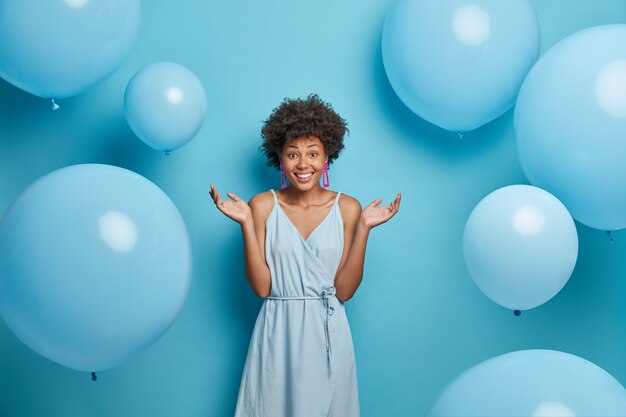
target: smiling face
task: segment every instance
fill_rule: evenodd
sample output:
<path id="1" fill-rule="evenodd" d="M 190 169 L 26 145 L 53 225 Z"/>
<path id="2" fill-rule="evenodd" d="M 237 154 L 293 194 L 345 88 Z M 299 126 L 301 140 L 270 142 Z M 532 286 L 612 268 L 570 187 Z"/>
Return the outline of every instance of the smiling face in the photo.
<path id="1" fill-rule="evenodd" d="M 282 150 L 281 159 L 284 169 L 285 174 L 291 185 L 296 188 L 303 191 L 309 190 L 319 186 L 319 181 L 323 171 L 324 164 L 328 159 L 323 144 L 319 138 L 314 136 L 297 138 L 285 143 Z"/>

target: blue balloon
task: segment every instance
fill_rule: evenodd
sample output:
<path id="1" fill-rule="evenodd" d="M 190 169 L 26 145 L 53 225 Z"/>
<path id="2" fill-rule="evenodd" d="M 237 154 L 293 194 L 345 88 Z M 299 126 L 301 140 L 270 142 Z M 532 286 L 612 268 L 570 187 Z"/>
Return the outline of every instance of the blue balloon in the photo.
<path id="1" fill-rule="evenodd" d="M 496 118 L 512 107 L 524 78 L 539 55 L 540 38 L 539 25 L 533 8 L 528 0 L 476 0 L 469 2 L 462 0 L 396 0 L 389 9 L 384 25 L 382 37 L 382 52 L 385 70 L 392 87 L 400 99 L 415 113 L 426 120 L 447 130 L 459 132 L 472 130 Z"/>
<path id="2" fill-rule="evenodd" d="M 137 72 L 130 80 L 125 93 L 124 104 L 126 118 L 133 132 L 144 142 L 155 149 L 167 152 L 177 149 L 190 141 L 197 133 L 204 122 L 207 104 L 205 91 L 199 79 L 189 70 L 183 66 L 170 62 L 158 62 L 150 65 Z"/>
<path id="3" fill-rule="evenodd" d="M 49 98 L 63 98 L 79 94 L 110 76 L 121 64 L 134 44 L 140 26 L 140 0 L 3 0 L 0 9 L 0 76 L 17 87 L 38 96 Z"/>
<path id="4" fill-rule="evenodd" d="M 8 210 L 0 222 L 0 313 L 8 326 L 26 345 L 47 358 L 74 369 L 93 372 L 115 367 L 157 340 L 173 322 L 185 300 L 190 283 L 191 257 L 190 242 L 184 222 L 176 207 L 163 191 L 142 176 L 124 169 L 107 165 L 90 164 L 66 167 L 45 175 L 27 188 Z"/>
<path id="5" fill-rule="evenodd" d="M 590 227 L 603 230 L 617 230 L 626 227 L 626 165 L 624 161 L 626 148 L 626 24 L 598 26 L 580 31 L 563 39 L 543 55 L 530 72 L 522 87 L 517 101 L 514 119 L 514 127 L 519 160 L 523 170 L 531 183 L 552 193 L 562 201 L 576 220 Z"/>
<path id="6" fill-rule="evenodd" d="M 496 190 L 481 200 L 469 216 L 464 230 L 463 247 L 465 263 L 472 278 L 480 289 L 491 299 L 504 307 L 516 310 L 525 310 L 539 306 L 555 296 L 567 282 L 575 266 L 578 252 L 578 239 L 575 225 L 569 213 L 560 201 L 544 190 L 529 185 L 513 185 Z"/>
<path id="7" fill-rule="evenodd" d="M 524 350 L 498 356 L 476 365 L 463 373 L 450 383 L 439 396 L 427 412 L 425 417 L 517 417 L 521 416 L 538 417 L 572 417 L 587 416 L 622 417 L 626 415 L 626 392 L 621 384 L 600 367 L 586 360 L 571 354 L 548 350 Z"/>

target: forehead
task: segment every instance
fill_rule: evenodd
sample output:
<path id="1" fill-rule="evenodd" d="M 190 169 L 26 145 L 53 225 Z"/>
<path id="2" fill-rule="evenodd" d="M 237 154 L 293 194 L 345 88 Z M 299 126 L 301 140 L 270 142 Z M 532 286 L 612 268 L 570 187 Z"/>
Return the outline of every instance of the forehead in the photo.
<path id="1" fill-rule="evenodd" d="M 318 147 L 323 149 L 323 143 L 318 137 L 314 136 L 310 136 L 306 137 L 301 137 L 295 138 L 289 141 L 284 144 L 284 149 L 305 149 Z"/>

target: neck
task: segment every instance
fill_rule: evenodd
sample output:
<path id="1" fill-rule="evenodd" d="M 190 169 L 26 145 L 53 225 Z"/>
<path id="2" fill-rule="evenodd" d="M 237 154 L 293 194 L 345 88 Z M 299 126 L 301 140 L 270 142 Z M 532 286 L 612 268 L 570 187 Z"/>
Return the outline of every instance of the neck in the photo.
<path id="1" fill-rule="evenodd" d="M 328 198 L 325 195 L 327 191 L 318 184 L 310 190 L 303 191 L 296 188 L 291 185 L 284 190 L 282 192 L 285 197 L 285 203 L 292 204 L 303 206 L 320 205 Z"/>

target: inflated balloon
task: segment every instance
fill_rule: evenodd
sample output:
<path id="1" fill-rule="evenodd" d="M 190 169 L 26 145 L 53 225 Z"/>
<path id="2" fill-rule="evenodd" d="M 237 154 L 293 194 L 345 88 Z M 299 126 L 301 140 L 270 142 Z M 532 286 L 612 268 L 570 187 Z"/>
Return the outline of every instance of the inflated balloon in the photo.
<path id="1" fill-rule="evenodd" d="M 626 165 L 624 161 L 626 150 L 626 24 L 599 26 L 583 30 L 567 37 L 548 50 L 535 65 L 524 82 L 516 105 L 514 125 L 519 160 L 524 172 L 531 183 L 552 193 L 562 201 L 576 220 L 591 227 L 603 230 L 617 230 L 626 227 Z"/>
<path id="2" fill-rule="evenodd" d="M 491 299 L 502 306 L 515 310 L 525 310 L 539 306 L 555 296 L 567 282 L 575 266 L 578 252 L 578 240 L 576 228 L 570 214 L 560 201 L 544 190 L 529 185 L 514 185 L 495 190 L 478 203 L 470 215 L 465 226 L 463 245 L 465 263 L 472 278 L 480 289 Z"/>
<path id="3" fill-rule="evenodd" d="M 207 107 L 205 91 L 200 81 L 190 70 L 178 64 L 169 62 L 160 62 L 148 66 L 137 72 L 128 83 L 124 99 L 124 105 L 126 118 L 133 132 L 144 142 L 155 149 L 167 152 L 174 150 L 186 144 L 197 134 L 204 121 Z"/>
<path id="4" fill-rule="evenodd" d="M 0 9 L 0 76 L 17 87 L 35 95 L 48 98 L 63 98 L 79 94 L 108 77 L 119 67 L 132 48 L 138 33 L 140 22 L 140 0 L 3 0 Z"/>
<path id="5" fill-rule="evenodd" d="M 66 167 L 44 176 L 27 188 L 8 210 L 0 222 L 0 313 L 8 326 L 26 345 L 47 358 L 74 369 L 94 372 L 114 367 L 157 340 L 173 322 L 185 300 L 190 282 L 191 252 L 187 230 L 179 212 L 167 195 L 153 183 L 131 171 L 108 165 L 89 164 Z"/>
<path id="6" fill-rule="evenodd" d="M 524 350 L 498 356 L 476 365 L 463 373 L 450 383 L 439 396 L 427 412 L 425 417 L 517 417 L 521 416 L 538 417 L 572 417 L 587 416 L 622 417 L 626 415 L 626 392 L 621 384 L 603 369 L 588 361 L 572 354 L 548 350 Z"/>
<path id="7" fill-rule="evenodd" d="M 496 118 L 512 107 L 524 78 L 539 55 L 540 37 L 538 21 L 529 0 L 476 0 L 469 2 L 461 0 L 395 0 L 388 12 L 384 25 L 382 37 L 382 52 L 385 70 L 392 87 L 400 99 L 415 113 L 426 120 L 447 130 L 459 132 L 472 130 Z"/>

